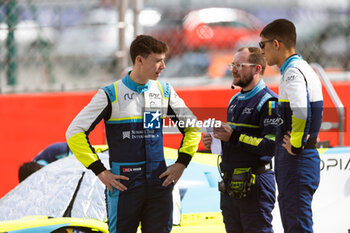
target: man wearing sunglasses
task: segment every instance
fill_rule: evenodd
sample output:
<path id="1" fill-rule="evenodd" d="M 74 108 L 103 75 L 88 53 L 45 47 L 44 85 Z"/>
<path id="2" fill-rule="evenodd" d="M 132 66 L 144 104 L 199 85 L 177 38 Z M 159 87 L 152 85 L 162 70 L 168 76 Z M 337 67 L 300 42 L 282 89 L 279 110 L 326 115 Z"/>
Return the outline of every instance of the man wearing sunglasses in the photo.
<path id="1" fill-rule="evenodd" d="M 214 137 L 221 140 L 223 149 L 222 161 L 220 165 L 220 169 L 223 175 L 223 182 L 219 183 L 221 194 L 221 208 L 227 233 L 261 232 L 268 233 L 272 233 L 272 211 L 274 207 L 275 199 L 275 188 L 274 173 L 271 166 L 271 161 L 274 154 L 274 134 L 279 121 L 276 116 L 277 95 L 269 89 L 261 78 L 264 72 L 266 66 L 266 62 L 261 53 L 260 48 L 249 47 L 240 49 L 234 56 L 232 64 L 228 65 L 233 77 L 233 85 L 238 86 L 242 88 L 240 92 L 233 96 L 229 104 L 227 112 L 227 124 L 224 122 L 220 128 L 214 128 Z M 211 136 L 205 133 L 203 136 L 203 143 L 209 150 L 212 140 Z"/>
<path id="2" fill-rule="evenodd" d="M 322 120 L 323 104 L 322 89 L 321 84 L 316 74 L 306 61 L 303 60 L 301 56 L 295 54 L 296 32 L 294 24 L 286 19 L 277 19 L 266 26 L 262 31 L 260 35 L 261 39 L 260 46 L 266 59 L 268 65 L 277 65 L 280 69 L 282 77 L 280 81 L 279 89 L 278 112 L 284 123 L 278 129 L 276 136 L 275 171 L 279 194 L 278 198 L 282 223 L 286 233 L 313 232 L 312 227 L 312 213 L 311 204 L 314 193 L 318 187 L 320 176 L 320 160 L 318 152 L 316 148 L 316 143 Z"/>

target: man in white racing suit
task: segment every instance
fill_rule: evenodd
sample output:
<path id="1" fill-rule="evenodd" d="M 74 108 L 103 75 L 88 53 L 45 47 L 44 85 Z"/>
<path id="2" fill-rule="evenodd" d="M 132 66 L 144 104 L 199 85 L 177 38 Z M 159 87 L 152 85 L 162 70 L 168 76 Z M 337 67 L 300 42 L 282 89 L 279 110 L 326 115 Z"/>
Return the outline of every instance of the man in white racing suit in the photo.
<path id="1" fill-rule="evenodd" d="M 66 133 L 67 142 L 73 153 L 82 164 L 92 170 L 107 187 L 106 195 L 109 229 L 109 233 L 135 233 L 140 223 L 143 232 L 150 233 L 170 232 L 172 227 L 172 192 L 173 186 L 180 178 L 184 170 L 197 150 L 201 135 L 199 129 L 195 127 L 184 127 L 180 129 L 184 136 L 178 152 L 178 160 L 172 165 L 167 168 L 164 157 L 163 150 L 162 122 L 167 115 L 176 121 L 196 120 L 192 113 L 168 83 L 156 81 L 165 67 L 164 59 L 168 49 L 167 45 L 150 36 L 140 35 L 130 45 L 130 53 L 134 68 L 120 80 L 99 90 L 88 105 L 78 114 L 69 127 Z M 107 170 L 99 159 L 89 141 L 88 135 L 102 119 L 104 120 L 109 151 L 111 171 Z"/>
<path id="2" fill-rule="evenodd" d="M 278 198 L 282 224 L 286 233 L 313 232 L 312 225 L 313 225 L 311 204 L 314 193 L 318 187 L 320 179 L 320 158 L 316 147 L 317 137 L 321 126 L 323 110 L 323 102 L 322 89 L 320 81 L 316 74 L 307 62 L 303 60 L 301 56 L 295 54 L 296 32 L 294 24 L 286 19 L 277 19 L 266 26 L 260 34 L 261 40 L 259 44 L 266 58 L 268 65 L 278 65 L 282 76 L 279 87 L 278 113 L 283 123 L 278 129 L 276 133 L 275 171 L 279 194 Z"/>

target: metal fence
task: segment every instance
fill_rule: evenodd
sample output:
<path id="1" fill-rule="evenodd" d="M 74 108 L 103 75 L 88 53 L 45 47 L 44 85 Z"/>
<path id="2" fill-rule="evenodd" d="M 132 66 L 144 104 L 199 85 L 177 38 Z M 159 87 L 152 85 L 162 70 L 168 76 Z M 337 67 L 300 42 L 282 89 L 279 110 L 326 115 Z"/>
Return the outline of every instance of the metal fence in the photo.
<path id="1" fill-rule="evenodd" d="M 127 49 L 135 34 L 142 33 L 150 34 L 166 42 L 170 48 L 167 60 L 167 69 L 162 73 L 162 77 L 175 85 L 205 85 L 231 79 L 226 67 L 232 59 L 233 52 L 239 47 L 250 45 L 256 46 L 259 40 L 259 32 L 264 25 L 273 19 L 282 17 L 290 19 L 296 24 L 298 35 L 297 49 L 307 61 L 319 63 L 328 70 L 341 72 L 350 70 L 350 21 L 348 1 L 338 0 L 315 4 L 299 1 L 260 1 L 258 5 L 251 0 L 239 1 L 215 0 L 209 1 L 175 1 L 135 0 L 131 1 L 115 0 L 2 0 L 0 4 L 0 93 L 81 90 L 95 89 L 120 78 L 123 72 L 131 63 L 126 50 L 120 50 L 123 46 Z M 119 23 L 121 2 L 129 3 L 129 9 L 125 11 L 125 24 Z M 273 69 L 269 69 L 265 77 L 279 74 Z M 119 28 L 124 28 L 125 37 L 121 40 Z"/>

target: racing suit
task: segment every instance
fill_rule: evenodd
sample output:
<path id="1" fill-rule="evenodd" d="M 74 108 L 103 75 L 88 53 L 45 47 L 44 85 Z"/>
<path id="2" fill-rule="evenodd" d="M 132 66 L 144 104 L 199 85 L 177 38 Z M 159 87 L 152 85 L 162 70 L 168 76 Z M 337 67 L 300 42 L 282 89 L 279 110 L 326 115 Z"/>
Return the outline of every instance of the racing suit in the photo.
<path id="1" fill-rule="evenodd" d="M 316 74 L 310 66 L 298 55 L 293 55 L 287 59 L 280 69 L 282 76 L 280 83 L 279 90 L 278 111 L 283 123 L 276 133 L 276 144 L 275 169 L 279 195 L 278 197 L 281 217 L 285 233 L 296 232 L 313 232 L 312 227 L 312 214 L 311 203 L 313 195 L 319 185 L 320 173 L 320 160 L 318 152 L 316 148 L 316 143 L 322 120 L 323 108 L 323 101 L 321 84 Z M 297 156 L 291 156 L 283 146 L 283 139 L 287 132 L 291 132 L 290 137 L 291 146 L 292 152 Z"/>
<path id="2" fill-rule="evenodd" d="M 106 189 L 109 232 L 113 233 L 136 232 L 140 221 L 142 227 L 142 231 L 147 233 L 162 232 L 170 232 L 172 225 L 172 184 L 167 187 L 162 186 L 164 179 L 158 178 L 167 168 L 163 152 L 162 122 L 167 114 L 175 120 L 191 120 L 196 119 L 182 100 L 168 83 L 150 80 L 144 85 L 139 85 L 132 81 L 128 73 L 120 80 L 99 90 L 88 105 L 78 114 L 69 127 L 66 133 L 68 144 L 77 159 L 97 175 L 105 169 L 88 140 L 88 135 L 99 122 L 104 118 L 107 140 L 109 147 L 111 173 L 129 177 L 128 181 L 120 180 L 128 189 L 122 192 L 115 189 L 111 192 Z M 198 147 L 201 135 L 199 129 L 195 127 L 179 128 L 184 136 L 178 152 L 178 162 L 187 166 Z"/>
<path id="3" fill-rule="evenodd" d="M 61 142 L 63 143 L 54 143 L 50 145 L 43 150 L 37 155 L 36 154 L 35 158 L 32 160 L 35 161 L 41 165 L 45 166 L 46 165 L 57 160 L 68 156 L 70 151 L 68 146 L 66 142 Z"/>
<path id="4" fill-rule="evenodd" d="M 231 175 L 236 168 L 252 168 L 255 178 L 255 182 L 250 193 L 245 197 L 238 199 L 229 195 L 227 192 L 221 192 L 221 208 L 226 229 L 228 233 L 259 232 L 273 232 L 271 223 L 272 219 L 272 211 L 274 207 L 275 199 L 275 187 L 274 174 L 270 167 L 275 147 L 274 134 L 279 122 L 276 117 L 277 95 L 269 89 L 262 80 L 249 92 L 238 92 L 230 101 L 227 112 L 227 122 L 234 130 L 230 138 L 229 142 L 223 142 L 223 152 L 222 161 L 220 165 L 221 170 L 224 174 L 224 181 L 227 174 Z M 263 167 L 263 171 L 258 174 L 257 171 Z"/>

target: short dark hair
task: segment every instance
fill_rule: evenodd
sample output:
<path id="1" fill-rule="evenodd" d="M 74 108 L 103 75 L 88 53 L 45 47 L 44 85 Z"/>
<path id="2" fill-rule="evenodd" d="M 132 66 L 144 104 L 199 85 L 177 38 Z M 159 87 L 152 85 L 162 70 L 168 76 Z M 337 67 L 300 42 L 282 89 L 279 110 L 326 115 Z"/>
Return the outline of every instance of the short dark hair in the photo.
<path id="1" fill-rule="evenodd" d="M 294 48 L 296 44 L 296 37 L 297 39 L 296 29 L 293 23 L 290 21 L 286 19 L 277 19 L 270 23 L 264 27 L 259 36 L 263 36 L 268 39 L 272 39 L 281 40 L 283 44 L 284 43 L 287 48 Z"/>
<path id="2" fill-rule="evenodd" d="M 260 48 L 256 47 L 243 47 L 238 50 L 238 52 L 240 52 L 246 49 L 249 51 L 249 55 L 248 59 L 249 63 L 252 63 L 261 65 L 262 69 L 261 68 L 260 74 L 263 75 L 266 67 L 266 61 L 264 57 Z"/>
<path id="3" fill-rule="evenodd" d="M 42 168 L 43 166 L 34 161 L 30 162 L 27 162 L 21 165 L 19 169 L 19 182 L 21 182 L 33 173 L 38 170 Z"/>
<path id="4" fill-rule="evenodd" d="M 168 46 L 163 42 L 158 40 L 151 36 L 147 35 L 138 35 L 133 41 L 131 44 L 130 49 L 130 54 L 133 64 L 135 64 L 135 60 L 138 55 L 140 55 L 145 58 L 146 58 L 152 53 L 160 54 L 163 53 L 167 53 L 168 51 Z"/>

